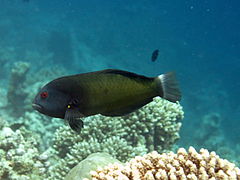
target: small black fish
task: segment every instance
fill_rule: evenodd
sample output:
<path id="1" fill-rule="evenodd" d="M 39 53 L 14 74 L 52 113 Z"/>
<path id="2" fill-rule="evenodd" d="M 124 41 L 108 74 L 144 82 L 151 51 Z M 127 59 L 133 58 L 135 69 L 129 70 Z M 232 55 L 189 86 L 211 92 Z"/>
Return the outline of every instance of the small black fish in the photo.
<path id="1" fill-rule="evenodd" d="M 151 59 L 152 61 L 153 62 L 157 60 L 159 54 L 159 50 L 157 49 L 153 51 Z"/>
<path id="2" fill-rule="evenodd" d="M 80 118 L 97 114 L 101 114 L 107 116 L 122 116 L 132 112 L 152 101 L 154 97 L 159 96 L 172 102 L 180 101 L 181 96 L 174 74 L 175 73 L 169 73 L 160 75 L 157 77 L 148 77 L 125 71 L 113 69 L 108 69 L 106 70 L 93 72 L 62 77 L 54 80 L 45 85 L 36 96 L 33 102 L 33 108 L 46 115 L 59 118 L 66 119 L 73 130 L 78 131 L 83 127 L 83 123 Z"/>

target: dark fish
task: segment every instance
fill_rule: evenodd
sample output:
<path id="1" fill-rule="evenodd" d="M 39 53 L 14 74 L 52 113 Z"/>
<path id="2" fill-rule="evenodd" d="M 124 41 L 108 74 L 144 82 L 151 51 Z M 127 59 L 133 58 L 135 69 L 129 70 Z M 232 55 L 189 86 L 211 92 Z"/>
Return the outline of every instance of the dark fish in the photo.
<path id="1" fill-rule="evenodd" d="M 122 116 L 132 112 L 152 101 L 154 97 L 159 96 L 172 102 L 180 101 L 181 95 L 177 85 L 174 73 L 170 72 L 170 73 L 160 75 L 157 77 L 147 77 L 133 73 L 120 70 L 108 69 L 106 70 L 93 72 L 62 77 L 54 80 L 45 85 L 36 96 L 33 102 L 33 108 L 46 115 L 59 118 L 66 119 L 73 130 L 78 131 L 83 127 L 83 123 L 80 118 L 97 114 L 101 114 L 107 116 Z"/>
<path id="2" fill-rule="evenodd" d="M 157 49 L 153 51 L 151 59 L 152 61 L 153 62 L 157 60 L 159 54 L 159 50 Z"/>

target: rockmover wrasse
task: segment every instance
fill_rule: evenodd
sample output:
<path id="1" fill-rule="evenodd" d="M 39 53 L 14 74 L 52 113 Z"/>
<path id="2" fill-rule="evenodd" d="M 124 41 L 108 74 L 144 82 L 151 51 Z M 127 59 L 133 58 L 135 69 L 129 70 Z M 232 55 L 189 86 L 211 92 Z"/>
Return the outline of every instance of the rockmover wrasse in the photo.
<path id="1" fill-rule="evenodd" d="M 32 104 L 33 108 L 43 114 L 53 117 L 66 119 L 70 126 L 75 131 L 79 131 L 83 126 L 83 122 L 81 118 L 97 114 L 100 114 L 106 116 L 122 116 L 132 112 L 152 101 L 154 97 L 159 96 L 172 102 L 180 101 L 181 95 L 175 76 L 172 72 L 160 75 L 156 77 L 148 77 L 130 72 L 114 69 L 107 69 L 105 70 L 61 77 L 54 80 L 45 85 L 36 96 Z"/>

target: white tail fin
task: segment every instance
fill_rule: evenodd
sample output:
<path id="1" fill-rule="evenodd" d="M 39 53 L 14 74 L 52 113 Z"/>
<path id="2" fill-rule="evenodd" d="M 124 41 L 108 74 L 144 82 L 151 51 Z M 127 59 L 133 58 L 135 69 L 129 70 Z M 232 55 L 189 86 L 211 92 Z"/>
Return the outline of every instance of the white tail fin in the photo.
<path id="1" fill-rule="evenodd" d="M 160 96 L 163 98 L 172 102 L 180 101 L 181 97 L 181 93 L 179 89 L 178 84 L 176 79 L 175 74 L 174 72 L 170 72 L 165 74 L 160 75 L 156 78 L 158 81 L 159 86 L 160 90 Z"/>

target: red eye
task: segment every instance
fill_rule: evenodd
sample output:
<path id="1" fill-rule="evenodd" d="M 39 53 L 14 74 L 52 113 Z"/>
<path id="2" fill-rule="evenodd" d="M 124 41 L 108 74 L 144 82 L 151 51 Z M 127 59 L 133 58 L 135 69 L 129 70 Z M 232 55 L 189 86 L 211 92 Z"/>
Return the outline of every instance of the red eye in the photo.
<path id="1" fill-rule="evenodd" d="M 48 93 L 47 92 L 43 92 L 39 95 L 42 96 L 40 97 L 44 99 L 48 97 Z"/>

